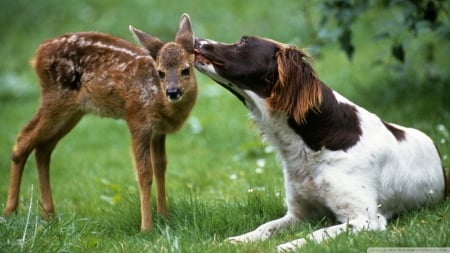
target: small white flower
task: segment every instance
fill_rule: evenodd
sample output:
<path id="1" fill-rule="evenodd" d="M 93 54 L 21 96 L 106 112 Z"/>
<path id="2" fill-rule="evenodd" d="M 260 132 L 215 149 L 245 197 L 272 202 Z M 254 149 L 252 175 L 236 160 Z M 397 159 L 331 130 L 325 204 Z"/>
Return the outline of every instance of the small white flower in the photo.
<path id="1" fill-rule="evenodd" d="M 261 168 L 259 167 L 255 169 L 255 172 L 258 174 L 260 174 L 264 172 L 265 171 Z"/>
<path id="2" fill-rule="evenodd" d="M 266 152 L 264 153 L 273 153 L 274 151 L 274 147 L 270 145 L 266 147 L 265 147 L 264 151 Z"/>
<path id="3" fill-rule="evenodd" d="M 192 133 L 197 134 L 201 133 L 203 129 L 201 124 L 197 117 L 191 116 L 188 122 L 189 126 L 190 125 Z"/>
<path id="4" fill-rule="evenodd" d="M 257 159 L 256 163 L 258 168 L 262 168 L 265 167 L 266 163 L 266 160 L 264 159 Z"/>
<path id="5" fill-rule="evenodd" d="M 237 175 L 235 174 L 231 174 L 229 178 L 232 180 L 236 180 L 237 179 Z"/>
<path id="6" fill-rule="evenodd" d="M 241 154 L 237 154 L 233 156 L 232 159 L 232 160 L 236 162 L 242 160 L 243 156 Z"/>
<path id="7" fill-rule="evenodd" d="M 258 191 L 266 191 L 266 187 L 255 187 L 255 190 Z"/>
<path id="8" fill-rule="evenodd" d="M 450 135 L 450 134 L 447 129 L 445 125 L 441 124 L 438 124 L 436 128 L 445 138 L 448 138 Z"/>

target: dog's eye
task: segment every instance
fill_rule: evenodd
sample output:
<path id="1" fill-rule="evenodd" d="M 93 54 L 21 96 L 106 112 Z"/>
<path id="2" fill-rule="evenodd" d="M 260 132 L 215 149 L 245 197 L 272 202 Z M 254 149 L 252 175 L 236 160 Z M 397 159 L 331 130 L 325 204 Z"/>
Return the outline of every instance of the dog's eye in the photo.
<path id="1" fill-rule="evenodd" d="M 239 46 L 243 46 L 247 44 L 247 41 L 245 37 L 241 38 L 241 40 L 236 44 Z"/>

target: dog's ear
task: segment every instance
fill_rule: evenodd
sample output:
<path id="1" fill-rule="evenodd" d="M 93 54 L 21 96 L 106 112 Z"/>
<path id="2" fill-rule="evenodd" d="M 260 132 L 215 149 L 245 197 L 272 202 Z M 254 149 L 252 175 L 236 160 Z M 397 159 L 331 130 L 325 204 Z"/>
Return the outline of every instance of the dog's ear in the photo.
<path id="1" fill-rule="evenodd" d="M 281 111 L 292 117 L 299 124 L 305 123 L 305 117 L 307 112 L 312 110 L 318 112 L 322 101 L 321 82 L 311 65 L 306 60 L 310 57 L 304 52 L 292 47 L 283 47 L 277 52 L 276 57 L 278 68 L 278 79 L 275 83 L 272 89 L 271 94 L 267 101 L 271 109 L 277 111 Z"/>

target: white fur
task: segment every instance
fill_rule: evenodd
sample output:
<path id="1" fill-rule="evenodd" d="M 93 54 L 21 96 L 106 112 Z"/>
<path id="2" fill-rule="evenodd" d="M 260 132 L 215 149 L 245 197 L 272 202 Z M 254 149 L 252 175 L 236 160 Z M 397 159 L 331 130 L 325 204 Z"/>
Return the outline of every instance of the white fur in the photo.
<path id="1" fill-rule="evenodd" d="M 344 231 L 357 232 L 363 230 L 386 230 L 387 220 L 393 215 L 443 200 L 445 184 L 442 165 L 438 152 L 431 139 L 417 130 L 394 125 L 405 132 L 405 139 L 399 142 L 377 116 L 354 104 L 336 92 L 333 93 L 338 102 L 355 106 L 362 130 L 362 134 L 358 143 L 345 151 L 332 151 L 324 148 L 318 151 L 310 150 L 301 137 L 292 130 L 287 123 L 287 115 L 275 112 L 269 113 L 264 99 L 249 91 L 242 91 L 216 73 L 213 66 L 207 63 L 198 63 L 196 68 L 215 79 L 227 84 L 245 97 L 247 107 L 252 117 L 270 142 L 277 150 L 282 162 L 285 184 L 287 212 L 284 217 L 263 224 L 254 230 L 245 234 L 229 238 L 229 242 L 247 242 L 267 239 L 278 230 L 307 218 L 333 214 L 338 219 L 339 225 L 323 228 L 311 233 L 305 237 L 278 246 L 279 251 L 291 250 L 302 246 L 309 240 L 320 242 L 325 239 L 333 237 Z"/>
<path id="2" fill-rule="evenodd" d="M 126 48 L 120 47 L 118 47 L 112 44 L 108 44 L 100 41 L 96 41 L 86 40 L 86 38 L 77 36 L 77 34 L 73 34 L 69 37 L 67 37 L 63 36 L 59 38 L 50 41 L 46 43 L 62 43 L 66 41 L 70 43 L 76 43 L 78 47 L 82 48 L 83 47 L 88 47 L 92 46 L 94 47 L 101 48 L 118 52 L 126 54 L 137 59 L 144 58 L 153 58 L 149 55 L 145 54 L 138 54 L 133 51 Z"/>

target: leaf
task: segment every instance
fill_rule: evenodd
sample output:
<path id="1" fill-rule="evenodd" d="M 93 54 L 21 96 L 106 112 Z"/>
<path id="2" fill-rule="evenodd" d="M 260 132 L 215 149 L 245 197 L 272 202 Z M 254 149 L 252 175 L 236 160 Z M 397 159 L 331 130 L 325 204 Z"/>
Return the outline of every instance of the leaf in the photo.
<path id="1" fill-rule="evenodd" d="M 402 44 L 394 44 L 391 49 L 391 52 L 394 57 L 401 62 L 404 63 L 405 57 L 405 52 L 403 47 Z"/>
<path id="2" fill-rule="evenodd" d="M 424 11 L 423 18 L 423 19 L 428 21 L 432 23 L 436 22 L 438 14 L 438 10 L 436 5 L 435 5 L 433 1 L 429 1 L 426 6 Z"/>
<path id="3" fill-rule="evenodd" d="M 382 31 L 384 32 L 380 32 L 378 33 L 373 37 L 374 41 L 378 41 L 384 39 L 390 38 L 390 33 L 386 31 Z"/>
<path id="4" fill-rule="evenodd" d="M 339 36 L 339 42 L 341 47 L 345 52 L 348 58 L 351 60 L 354 52 L 354 47 L 352 43 L 351 44 L 352 32 L 350 29 L 345 29 Z"/>

